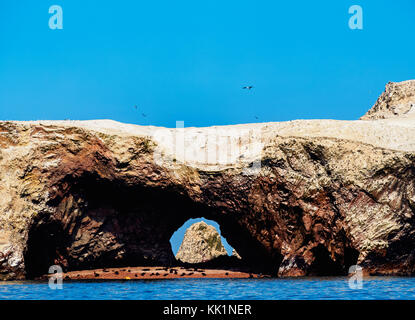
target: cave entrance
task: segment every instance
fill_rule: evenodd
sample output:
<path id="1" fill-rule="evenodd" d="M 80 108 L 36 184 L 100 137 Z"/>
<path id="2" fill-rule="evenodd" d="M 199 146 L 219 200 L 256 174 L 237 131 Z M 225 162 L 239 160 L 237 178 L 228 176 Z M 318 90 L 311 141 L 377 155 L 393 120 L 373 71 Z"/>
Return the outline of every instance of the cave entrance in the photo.
<path id="1" fill-rule="evenodd" d="M 312 249 L 314 260 L 310 267 L 308 275 L 317 276 L 347 276 L 350 266 L 356 265 L 359 253 L 358 251 L 354 249 L 349 247 L 344 249 L 344 257 L 342 261 L 334 261 L 331 257 L 329 251 L 321 244 Z"/>
<path id="2" fill-rule="evenodd" d="M 40 220 L 29 230 L 27 246 L 27 249 L 25 253 L 25 262 L 26 276 L 28 279 L 32 279 L 36 277 L 47 273 L 50 266 L 58 264 L 65 268 L 66 261 L 61 261 L 65 251 L 65 245 L 66 241 L 62 226 L 60 223 L 46 218 L 45 220 Z"/>

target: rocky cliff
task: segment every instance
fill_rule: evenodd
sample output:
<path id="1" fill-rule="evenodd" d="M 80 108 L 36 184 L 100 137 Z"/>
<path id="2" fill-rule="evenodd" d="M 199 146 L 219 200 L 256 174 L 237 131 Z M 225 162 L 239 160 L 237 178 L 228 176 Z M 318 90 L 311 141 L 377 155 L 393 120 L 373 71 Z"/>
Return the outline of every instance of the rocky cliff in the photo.
<path id="1" fill-rule="evenodd" d="M 385 90 L 378 99 L 375 104 L 365 115 L 361 117 L 361 120 L 369 120 L 384 119 L 396 117 L 401 117 L 401 116 L 415 111 L 415 81 L 411 80 L 398 83 L 390 82 L 387 84 Z"/>
<path id="2" fill-rule="evenodd" d="M 361 121 L 309 120 L 203 128 L 185 128 L 171 129 L 130 125 L 107 120 L 91 121 L 66 121 L 0 122 L 0 277 L 8 279 L 31 278 L 46 273 L 50 265 L 59 264 L 67 271 L 100 267 L 134 265 L 167 265 L 176 263 L 169 241 L 172 234 L 188 219 L 200 217 L 217 221 L 221 225 L 222 234 L 243 259 L 256 267 L 280 276 L 327 275 L 346 274 L 349 266 L 358 263 L 368 274 L 415 274 L 415 117 L 412 112 L 414 81 L 390 84 L 373 109 Z"/>
<path id="3" fill-rule="evenodd" d="M 202 221 L 191 225 L 186 231 L 179 250 L 176 255 L 176 259 L 185 263 L 203 263 L 222 256 L 228 255 L 221 241 L 221 238 L 215 227 L 209 225 Z"/>

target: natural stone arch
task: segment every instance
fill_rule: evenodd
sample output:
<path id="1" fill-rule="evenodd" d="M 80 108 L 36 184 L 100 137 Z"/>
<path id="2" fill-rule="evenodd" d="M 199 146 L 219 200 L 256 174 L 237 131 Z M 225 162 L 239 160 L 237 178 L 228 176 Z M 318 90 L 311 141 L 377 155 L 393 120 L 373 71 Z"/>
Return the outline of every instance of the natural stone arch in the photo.
<path id="1" fill-rule="evenodd" d="M 29 279 L 46 273 L 50 265 L 59 264 L 67 271 L 106 267 L 137 266 L 155 265 L 171 266 L 177 263 L 171 248 L 170 239 L 173 233 L 188 220 L 201 217 L 216 221 L 221 227 L 222 234 L 247 262 L 251 262 L 254 269 L 262 272 L 276 273 L 280 260 L 271 259 L 258 242 L 231 217 L 207 206 L 196 202 L 173 189 L 150 188 L 141 186 L 128 185 L 121 181 L 110 181 L 91 174 L 87 174 L 75 180 L 71 179 L 65 196 L 50 202 L 55 208 L 54 214 L 39 214 L 33 221 L 29 229 L 26 249 L 24 253 L 26 274 Z"/>
<path id="2" fill-rule="evenodd" d="M 320 244 L 327 250 L 330 259 L 343 264 L 346 250 L 353 247 L 343 223 L 344 215 L 335 205 L 334 186 L 321 186 L 316 178 L 326 171 L 325 141 L 316 143 L 305 140 L 281 139 L 276 152 L 285 151 L 282 158 L 265 154 L 262 160 L 262 174 L 253 176 L 242 174 L 239 167 L 212 172 L 179 165 L 174 168 L 154 164 L 150 140 L 131 138 L 130 144 L 137 148 L 128 148 L 123 136 L 123 150 L 113 150 L 112 136 L 99 140 L 83 131 L 75 130 L 74 141 L 86 141 L 82 149 L 70 142 L 63 148 L 59 148 L 61 160 L 59 166 L 42 174 L 32 171 L 31 175 L 43 180 L 45 201 L 33 192 L 33 204 L 45 202 L 44 209 L 31 217 L 24 246 L 24 268 L 29 278 L 44 273 L 52 262 L 61 264 L 66 270 L 111 266 L 132 265 L 171 265 L 175 262 L 169 241 L 171 234 L 189 218 L 205 217 L 221 224 L 222 234 L 245 261 L 252 264 L 258 272 L 283 275 L 314 275 L 312 267 L 315 263 L 314 247 Z M 58 238 L 47 234 L 48 228 L 41 225 L 63 229 Z M 315 190 L 307 195 L 305 187 L 309 181 L 313 181 Z M 316 219 L 312 217 L 315 207 L 319 207 L 323 215 Z M 306 161 L 305 165 L 295 170 L 291 168 L 298 161 Z M 49 252 L 48 258 L 38 263 L 36 257 L 45 256 Z M 350 189 L 344 188 L 340 190 L 350 198 Z M 330 269 L 333 275 L 337 275 L 337 269 Z M 343 274 L 348 266 L 343 266 Z"/>

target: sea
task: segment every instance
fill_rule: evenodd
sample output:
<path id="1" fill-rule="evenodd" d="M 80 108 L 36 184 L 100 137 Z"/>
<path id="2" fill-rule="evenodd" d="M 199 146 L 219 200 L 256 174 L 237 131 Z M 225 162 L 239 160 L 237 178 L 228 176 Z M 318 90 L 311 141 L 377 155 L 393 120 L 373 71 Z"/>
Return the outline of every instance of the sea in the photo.
<path id="1" fill-rule="evenodd" d="M 48 283 L 42 282 L 24 281 L 0 282 L 0 300 L 391 300 L 395 299 L 410 300 L 415 299 L 415 278 L 409 277 L 380 277 L 366 278 L 360 283 L 350 283 L 350 278 L 336 277 L 326 277 L 328 278 L 250 279 L 182 279 L 106 281 L 64 281 L 61 288 L 50 287 Z"/>

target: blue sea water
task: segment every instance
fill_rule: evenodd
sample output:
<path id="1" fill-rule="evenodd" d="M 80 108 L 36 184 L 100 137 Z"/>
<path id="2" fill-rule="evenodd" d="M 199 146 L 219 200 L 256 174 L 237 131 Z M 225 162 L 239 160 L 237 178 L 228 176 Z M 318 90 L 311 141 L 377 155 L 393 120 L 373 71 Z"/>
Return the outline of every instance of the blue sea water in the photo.
<path id="1" fill-rule="evenodd" d="M 185 300 L 189 299 L 202 300 L 208 299 L 219 300 L 287 300 L 297 299 L 301 300 L 316 299 L 359 299 L 363 300 L 370 299 L 415 299 L 415 278 L 408 278 L 383 277 L 364 279 L 362 289 L 351 289 L 348 284 L 348 278 L 274 279 L 187 279 L 155 280 L 83 282 L 64 282 L 62 290 L 51 290 L 47 283 L 33 282 L 0 282 L 0 300 L 10 299 L 17 300 L 23 299 L 28 300 L 38 299 L 57 300 L 77 299 L 82 300 L 96 299 L 135 300 Z"/>

